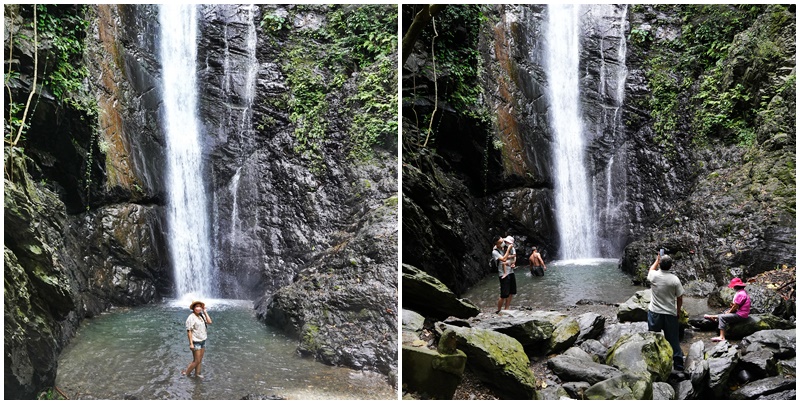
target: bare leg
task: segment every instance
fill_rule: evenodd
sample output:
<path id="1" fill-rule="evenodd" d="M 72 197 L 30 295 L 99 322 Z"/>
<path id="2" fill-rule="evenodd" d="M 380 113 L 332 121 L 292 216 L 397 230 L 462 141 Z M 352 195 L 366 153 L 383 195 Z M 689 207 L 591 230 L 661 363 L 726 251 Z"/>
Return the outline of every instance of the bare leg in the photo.
<path id="1" fill-rule="evenodd" d="M 505 310 L 509 310 L 510 305 L 513 297 L 513 295 L 509 295 L 505 302 Z"/>
<path id="2" fill-rule="evenodd" d="M 498 313 L 502 308 L 502 305 L 504 300 L 503 298 L 499 298 L 497 305 L 497 309 Z"/>
<path id="3" fill-rule="evenodd" d="M 202 365 L 202 361 L 204 356 L 205 348 L 203 348 L 198 351 L 197 359 L 196 357 L 197 364 L 196 366 L 195 375 L 198 377 L 204 377 L 201 375 Z"/>
<path id="4" fill-rule="evenodd" d="M 191 376 L 191 372 L 196 369 L 199 365 L 202 358 L 201 354 L 202 356 L 201 350 L 193 350 L 192 352 L 193 356 L 193 360 L 188 366 L 184 373 L 187 376 Z"/>

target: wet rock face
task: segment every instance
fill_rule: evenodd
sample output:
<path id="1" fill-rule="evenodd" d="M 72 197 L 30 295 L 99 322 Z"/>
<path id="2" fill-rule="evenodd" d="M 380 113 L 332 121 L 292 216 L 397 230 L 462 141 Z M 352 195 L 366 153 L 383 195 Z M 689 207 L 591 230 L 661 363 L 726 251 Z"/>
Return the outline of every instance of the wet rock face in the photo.
<path id="1" fill-rule="evenodd" d="M 295 276 L 293 283 L 273 293 L 268 293 L 256 303 L 256 314 L 265 322 L 288 331 L 300 340 L 298 351 L 331 365 L 342 365 L 357 369 L 377 370 L 385 374 L 397 368 L 397 303 L 396 250 L 393 246 L 397 244 L 396 211 L 392 206 L 375 207 L 363 215 L 346 234 L 340 234 L 337 245 L 322 253 L 311 265 Z"/>

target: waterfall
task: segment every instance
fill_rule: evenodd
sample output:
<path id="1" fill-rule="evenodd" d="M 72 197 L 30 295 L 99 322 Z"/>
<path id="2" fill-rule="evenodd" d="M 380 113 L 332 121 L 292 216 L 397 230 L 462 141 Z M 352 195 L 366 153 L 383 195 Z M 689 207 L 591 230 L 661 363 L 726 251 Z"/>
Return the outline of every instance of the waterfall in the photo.
<path id="1" fill-rule="evenodd" d="M 206 187 L 203 181 L 202 150 L 197 112 L 196 67 L 196 44 L 197 30 L 195 6 L 180 4 L 161 4 L 159 11 L 161 34 L 160 51 L 163 74 L 163 94 L 164 116 L 163 123 L 167 146 L 167 223 L 172 263 L 174 270 L 176 290 L 179 297 L 187 295 L 206 298 L 215 296 L 217 278 L 211 257 L 206 192 Z"/>
<path id="2" fill-rule="evenodd" d="M 554 139 L 553 153 L 556 220 L 560 236 L 561 259 L 589 258 L 597 256 L 597 244 L 596 229 L 590 195 L 591 186 L 588 178 L 585 161 L 586 154 L 580 105 L 579 76 L 580 46 L 580 30 L 579 5 L 562 5 L 550 4 L 548 8 L 548 22 L 546 37 L 546 56 L 545 67 L 548 80 L 548 95 L 550 103 L 549 117 Z"/>
<path id="3" fill-rule="evenodd" d="M 626 179 L 626 160 L 624 143 L 625 127 L 622 115 L 628 71 L 625 63 L 627 52 L 626 34 L 628 6 L 602 5 L 589 6 L 583 18 L 590 18 L 585 23 L 599 40 L 600 61 L 597 97 L 602 100 L 603 121 L 598 121 L 595 134 L 603 152 L 595 155 L 595 170 L 598 184 L 593 188 L 596 195 L 594 209 L 597 216 L 598 234 L 600 238 L 600 251 L 607 256 L 616 256 L 621 252 L 622 234 L 627 227 L 624 207 L 626 203 L 625 185 Z M 600 175 L 605 175 L 605 180 L 601 181 Z M 605 167 L 602 171 L 598 167 Z"/>

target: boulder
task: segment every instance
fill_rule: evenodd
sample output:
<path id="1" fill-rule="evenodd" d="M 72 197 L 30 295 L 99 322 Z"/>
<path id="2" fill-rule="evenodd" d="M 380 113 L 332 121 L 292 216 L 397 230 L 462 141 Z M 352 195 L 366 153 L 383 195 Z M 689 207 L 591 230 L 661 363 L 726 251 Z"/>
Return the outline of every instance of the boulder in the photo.
<path id="1" fill-rule="evenodd" d="M 588 400 L 649 400 L 653 399 L 653 386 L 649 379 L 642 379 L 628 374 L 624 374 L 595 384 L 584 392 Z"/>
<path id="2" fill-rule="evenodd" d="M 647 315 L 649 303 L 652 299 L 652 293 L 650 289 L 646 289 L 637 292 L 624 303 L 620 304 L 617 316 L 618 320 L 622 322 L 636 322 L 647 321 Z"/>
<path id="3" fill-rule="evenodd" d="M 796 389 L 791 389 L 793 390 L 788 390 L 772 394 L 760 396 L 757 400 L 773 400 L 792 401 L 796 401 Z"/>
<path id="4" fill-rule="evenodd" d="M 785 330 L 768 330 L 758 331 L 742 339 L 741 344 L 744 348 L 745 352 L 749 352 L 766 349 L 774 352 L 777 358 L 781 359 L 794 357 L 796 352 L 796 330 L 791 329 Z"/>
<path id="5" fill-rule="evenodd" d="M 708 373 L 708 363 L 705 359 L 704 354 L 704 341 L 697 341 L 690 346 L 689 351 L 685 359 L 685 373 L 689 375 L 693 388 L 693 392 L 702 393 L 705 386 Z"/>
<path id="6" fill-rule="evenodd" d="M 739 366 L 744 370 L 748 371 L 753 377 L 758 379 L 770 376 L 774 376 L 778 375 L 777 358 L 776 360 L 774 352 L 767 350 L 756 350 L 743 354 L 739 361 Z"/>
<path id="7" fill-rule="evenodd" d="M 787 376 L 796 377 L 796 358 L 790 358 L 792 359 L 780 360 L 779 363 L 779 371 L 781 375 Z"/>
<path id="8" fill-rule="evenodd" d="M 651 381 L 666 381 L 669 376 L 673 366 L 672 349 L 662 334 L 649 332 L 625 335 L 610 349 L 605 364 L 613 366 L 628 374 Z"/>
<path id="9" fill-rule="evenodd" d="M 622 375 L 621 371 L 611 366 L 596 363 L 587 358 L 580 358 L 573 356 L 563 354 L 552 358 L 547 361 L 547 365 L 562 381 L 573 381 L 586 382 L 593 384 L 615 377 Z"/>
<path id="10" fill-rule="evenodd" d="M 590 339 L 580 344 L 579 347 L 593 357 L 593 361 L 600 363 L 604 363 L 607 356 L 608 348 L 596 340 Z"/>
<path id="11" fill-rule="evenodd" d="M 661 382 L 654 382 L 653 385 L 653 400 L 673 400 L 675 397 L 675 391 L 671 385 L 667 383 Z"/>
<path id="12" fill-rule="evenodd" d="M 675 388 L 675 400 L 689 400 L 697 398 L 697 393 L 693 385 L 692 381 L 688 380 L 683 380 L 678 383 Z"/>
<path id="13" fill-rule="evenodd" d="M 587 340 L 598 338 L 604 329 L 606 320 L 605 317 L 596 313 L 589 312 L 578 316 L 577 321 L 580 327 L 580 331 L 576 343 L 580 343 Z"/>
<path id="14" fill-rule="evenodd" d="M 566 318 L 566 315 L 556 312 L 537 311 L 533 312 L 520 312 L 514 311 L 507 316 L 493 317 L 480 323 L 482 328 L 489 329 L 509 336 L 517 340 L 525 347 L 536 347 L 541 350 L 548 346 L 558 325 Z"/>
<path id="15" fill-rule="evenodd" d="M 463 299 L 459 299 L 450 289 L 437 279 L 410 265 L 403 264 L 402 273 L 403 306 L 424 315 L 440 320 L 452 316 L 463 318 L 469 318 L 477 315 L 481 312 L 475 305 Z"/>
<path id="16" fill-rule="evenodd" d="M 732 324 L 726 332 L 726 338 L 735 339 L 740 339 L 759 331 L 778 329 L 789 330 L 794 330 L 794 324 L 780 318 L 771 314 L 751 314 L 747 320 L 737 323 Z"/>
<path id="17" fill-rule="evenodd" d="M 708 386 L 714 398 L 722 398 L 729 385 L 729 380 L 732 373 L 738 362 L 738 351 L 735 346 L 730 345 L 727 341 L 720 342 L 706 354 L 708 365 Z"/>
<path id="18" fill-rule="evenodd" d="M 553 332 L 548 344 L 548 353 L 561 352 L 572 346 L 577 340 L 580 333 L 580 326 L 575 318 L 566 318 L 557 324 L 557 325 Z"/>
<path id="19" fill-rule="evenodd" d="M 622 336 L 634 333 L 648 332 L 648 327 L 646 322 L 636 322 L 634 323 L 620 323 L 607 326 L 598 341 L 608 348 L 615 344 Z"/>
<path id="20" fill-rule="evenodd" d="M 451 399 L 461 381 L 467 360 L 466 354 L 462 350 L 450 355 L 442 354 L 430 349 L 407 346 L 402 346 L 403 369 L 402 376 L 402 382 L 405 388 L 425 396 L 438 399 Z"/>
<path id="21" fill-rule="evenodd" d="M 402 309 L 402 329 L 414 332 L 422 330 L 424 325 L 425 320 L 424 316 L 410 310 Z"/>
<path id="22" fill-rule="evenodd" d="M 585 391 L 592 386 L 587 382 L 566 382 L 561 385 L 567 392 L 572 399 L 581 400 L 586 399 Z"/>
<path id="23" fill-rule="evenodd" d="M 731 393 L 730 398 L 740 400 L 749 400 L 756 399 L 762 396 L 773 394 L 788 390 L 794 390 L 796 386 L 796 379 L 792 378 L 785 378 L 782 376 L 775 376 L 748 383 L 737 390 Z"/>
<path id="24" fill-rule="evenodd" d="M 717 321 L 713 321 L 705 318 L 702 315 L 692 317 L 688 321 L 689 325 L 699 330 L 704 331 L 711 331 L 718 330 L 719 325 Z"/>
<path id="25" fill-rule="evenodd" d="M 545 388 L 541 390 L 536 391 L 535 396 L 536 400 L 560 400 L 571 399 L 571 397 L 567 391 L 563 386 L 557 385 L 553 385 Z"/>
<path id="26" fill-rule="evenodd" d="M 588 361 L 595 362 L 594 358 L 592 355 L 577 347 L 571 347 L 565 351 L 562 355 L 570 356 L 584 361 Z"/>
<path id="27" fill-rule="evenodd" d="M 453 330 L 458 341 L 458 348 L 467 354 L 468 359 L 467 365 L 478 378 L 490 386 L 502 399 L 530 399 L 534 397 L 536 385 L 536 380 L 529 367 L 530 362 L 521 344 L 516 340 L 506 335 L 490 330 L 475 328 L 468 328 L 453 326 L 438 322 L 436 328 L 444 331 Z"/>

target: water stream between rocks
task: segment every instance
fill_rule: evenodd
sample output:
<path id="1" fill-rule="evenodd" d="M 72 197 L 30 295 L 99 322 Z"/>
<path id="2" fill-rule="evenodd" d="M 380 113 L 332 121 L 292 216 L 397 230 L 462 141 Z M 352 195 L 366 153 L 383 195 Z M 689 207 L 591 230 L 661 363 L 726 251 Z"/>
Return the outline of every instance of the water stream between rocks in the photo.
<path id="1" fill-rule="evenodd" d="M 251 394 L 292 399 L 395 399 L 397 395 L 381 374 L 325 365 L 308 358 L 299 357 L 296 351 L 296 341 L 257 321 L 250 301 L 212 300 L 206 302 L 214 324 L 209 325 L 209 340 L 203 364 L 204 379 L 182 377 L 180 373 L 191 360 L 184 323 L 190 311 L 182 301 L 169 301 L 163 304 L 120 309 L 86 320 L 60 357 L 57 386 L 72 399 L 238 399 Z"/>

